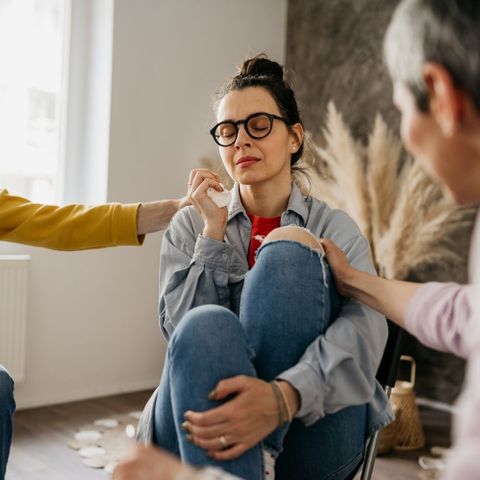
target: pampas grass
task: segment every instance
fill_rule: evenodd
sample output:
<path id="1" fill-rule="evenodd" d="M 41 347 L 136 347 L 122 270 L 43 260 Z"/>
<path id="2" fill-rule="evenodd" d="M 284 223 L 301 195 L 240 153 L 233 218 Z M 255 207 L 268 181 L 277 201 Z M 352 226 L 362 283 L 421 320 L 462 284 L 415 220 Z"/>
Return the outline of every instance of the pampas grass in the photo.
<path id="1" fill-rule="evenodd" d="M 323 161 L 317 171 L 326 168 L 323 185 L 321 175 L 315 183 L 316 187 L 320 187 L 324 197 L 328 196 L 338 207 L 346 211 L 352 216 L 366 236 L 370 238 L 370 227 L 368 205 L 368 187 L 365 173 L 366 169 L 364 147 L 358 142 L 354 140 L 348 128 L 331 102 L 328 106 L 328 112 L 326 126 L 323 130 L 323 134 L 326 141 L 325 147 L 313 145 L 314 150 Z"/>
<path id="2" fill-rule="evenodd" d="M 377 263 L 382 266 L 382 273 L 388 278 L 406 278 L 412 269 L 419 269 L 429 265 L 435 265 L 445 267 L 464 261 L 466 252 L 459 251 L 456 247 L 456 239 L 470 228 L 474 217 L 474 210 L 458 208 L 442 191 L 439 186 L 430 180 L 418 163 L 410 161 L 403 167 L 401 187 L 396 199 L 396 207 L 393 211 L 388 227 L 384 234 L 375 242 Z"/>
<path id="3" fill-rule="evenodd" d="M 367 145 L 360 144 L 353 139 L 348 127 L 332 102 L 328 107 L 326 126 L 324 130 L 325 147 L 314 147 L 316 159 L 313 165 L 312 194 L 326 201 L 331 207 L 343 209 L 352 216 L 372 246 L 372 256 L 380 273 L 387 278 L 405 279 L 418 269 L 434 265 L 446 267 L 460 263 L 465 263 L 466 253 L 455 248 L 456 239 L 469 233 L 476 213 L 472 208 L 459 208 L 425 172 L 418 163 L 410 159 L 403 159 L 400 141 L 389 131 L 381 116 L 377 117 Z"/>
<path id="4" fill-rule="evenodd" d="M 381 116 L 377 115 L 372 133 L 366 148 L 366 157 L 368 161 L 368 171 L 366 177 L 368 189 L 371 232 L 371 240 L 374 245 L 383 237 L 389 224 L 389 220 L 395 209 L 395 202 L 402 182 L 398 180 L 398 174 L 401 167 L 401 156 L 402 148 L 401 143 L 388 129 Z"/>

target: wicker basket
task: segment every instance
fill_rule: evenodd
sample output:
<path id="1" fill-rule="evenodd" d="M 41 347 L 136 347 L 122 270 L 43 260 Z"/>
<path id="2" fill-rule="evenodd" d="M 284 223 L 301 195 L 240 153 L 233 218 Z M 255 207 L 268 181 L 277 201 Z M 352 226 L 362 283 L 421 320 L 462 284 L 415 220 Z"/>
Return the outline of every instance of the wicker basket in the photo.
<path id="1" fill-rule="evenodd" d="M 393 406 L 392 404 L 392 408 L 395 418 L 392 422 L 381 430 L 379 437 L 377 450 L 377 454 L 381 455 L 389 452 L 394 446 L 396 442 L 396 435 L 397 437 L 399 419 L 401 412 L 398 406 Z"/>
<path id="2" fill-rule="evenodd" d="M 394 446 L 394 450 L 413 450 L 421 448 L 425 445 L 425 438 L 423 430 L 417 405 L 416 405 L 414 388 L 416 373 L 416 364 L 414 359 L 409 356 L 402 356 L 400 360 L 411 363 L 411 370 L 410 381 L 398 380 L 392 390 L 390 400 L 393 408 L 397 407 L 400 412 L 399 418 L 396 422 L 396 434 Z"/>

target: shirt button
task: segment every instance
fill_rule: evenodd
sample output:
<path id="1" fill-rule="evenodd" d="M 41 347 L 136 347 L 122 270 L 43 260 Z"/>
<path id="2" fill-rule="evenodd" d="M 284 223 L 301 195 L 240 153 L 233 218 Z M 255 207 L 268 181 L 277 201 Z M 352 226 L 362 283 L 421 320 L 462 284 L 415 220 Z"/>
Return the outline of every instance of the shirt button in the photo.
<path id="1" fill-rule="evenodd" d="M 222 255 L 223 259 L 227 260 L 228 259 L 228 255 L 225 253 L 223 254 Z"/>

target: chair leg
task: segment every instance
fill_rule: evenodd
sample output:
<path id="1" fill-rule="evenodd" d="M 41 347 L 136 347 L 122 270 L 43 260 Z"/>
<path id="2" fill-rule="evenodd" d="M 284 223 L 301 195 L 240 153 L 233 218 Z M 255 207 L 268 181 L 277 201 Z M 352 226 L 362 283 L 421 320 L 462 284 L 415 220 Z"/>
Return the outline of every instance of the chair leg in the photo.
<path id="1" fill-rule="evenodd" d="M 370 480 L 372 475 L 375 461 L 378 447 L 378 443 L 379 435 L 381 430 L 378 430 L 370 439 L 367 446 L 365 455 L 364 464 L 362 470 L 361 476 L 361 480 Z"/>
<path id="2" fill-rule="evenodd" d="M 372 475 L 375 461 L 377 454 L 379 438 L 382 429 L 378 429 L 370 439 L 366 448 L 365 453 L 365 457 L 361 476 L 361 480 L 370 480 Z M 388 399 L 390 398 L 392 387 L 386 384 L 385 388 L 385 392 Z"/>

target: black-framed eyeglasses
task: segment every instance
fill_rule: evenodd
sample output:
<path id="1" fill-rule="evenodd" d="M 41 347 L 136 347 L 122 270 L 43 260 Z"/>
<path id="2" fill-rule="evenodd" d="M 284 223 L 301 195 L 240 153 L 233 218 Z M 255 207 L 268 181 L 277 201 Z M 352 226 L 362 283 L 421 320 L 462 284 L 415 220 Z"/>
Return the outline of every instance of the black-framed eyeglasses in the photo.
<path id="1" fill-rule="evenodd" d="M 217 144 L 223 147 L 227 147 L 233 145 L 238 137 L 239 125 L 243 124 L 246 132 L 251 138 L 258 139 L 262 139 L 269 135 L 272 129 L 274 120 L 280 120 L 289 125 L 291 124 L 284 118 L 280 116 L 264 112 L 260 112 L 256 113 L 253 113 L 243 120 L 234 121 L 230 120 L 223 121 L 214 126 L 209 132 Z"/>

